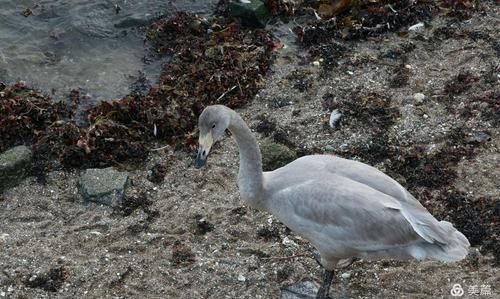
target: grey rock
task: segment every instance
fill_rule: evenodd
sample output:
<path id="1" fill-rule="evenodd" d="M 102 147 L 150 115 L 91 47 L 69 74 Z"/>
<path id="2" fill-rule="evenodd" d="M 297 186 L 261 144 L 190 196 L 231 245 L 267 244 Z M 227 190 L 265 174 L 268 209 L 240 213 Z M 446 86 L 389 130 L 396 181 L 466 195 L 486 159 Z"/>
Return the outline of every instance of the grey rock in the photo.
<path id="1" fill-rule="evenodd" d="M 102 169 L 87 169 L 81 173 L 78 179 L 78 188 L 79 192 L 82 196 L 84 201 L 90 201 L 99 203 L 110 206 L 117 206 L 123 197 L 124 191 L 128 182 L 128 172 L 121 172 L 112 167 Z"/>
<path id="2" fill-rule="evenodd" d="M 228 8 L 228 15 L 232 17 L 236 17 L 241 18 L 243 23 L 246 25 L 258 27 L 265 27 L 266 23 L 270 16 L 270 14 L 264 2 L 259 0 L 248 0 L 243 2 L 237 1 L 233 1 L 229 3 Z"/>
<path id="3" fill-rule="evenodd" d="M 408 28 L 408 31 L 413 32 L 417 32 L 421 31 L 425 28 L 425 24 L 421 22 L 418 23 L 413 25 Z"/>
<path id="4" fill-rule="evenodd" d="M 6 189 L 14 186 L 18 184 L 26 175 L 28 171 L 31 164 L 32 158 L 32 153 L 30 149 L 23 145 L 9 149 L 0 155 L 0 194 Z"/>
<path id="5" fill-rule="evenodd" d="M 292 150 L 286 146 L 278 143 L 267 142 L 263 144 L 262 143 L 261 147 L 263 166 L 263 171 L 271 171 L 283 166 L 291 162 L 297 158 L 296 152 Z"/>
<path id="6" fill-rule="evenodd" d="M 316 298 L 316 294 L 319 288 L 312 282 L 308 281 L 301 281 L 289 286 L 285 287 L 281 289 L 281 294 L 280 299 L 312 299 Z"/>
<path id="7" fill-rule="evenodd" d="M 423 103 L 426 98 L 426 96 L 424 94 L 420 93 L 415 93 L 412 98 L 413 98 L 414 101 L 416 105 L 420 105 L 423 104 Z"/>
<path id="8" fill-rule="evenodd" d="M 476 144 L 483 143 L 484 143 L 488 141 L 491 141 L 491 136 L 485 132 L 477 131 L 469 134 L 469 136 L 465 138 L 468 143 L 473 143 L 471 144 L 478 143 Z"/>
<path id="9" fill-rule="evenodd" d="M 336 109 L 332 111 L 329 119 L 329 124 L 331 128 L 338 128 L 340 127 L 340 123 L 342 118 L 342 114 L 339 109 Z"/>
<path id="10" fill-rule="evenodd" d="M 125 29 L 126 28 L 134 28 L 148 25 L 152 22 L 148 19 L 142 18 L 137 18 L 133 16 L 129 16 L 125 18 L 114 24 L 114 27 L 119 28 Z"/>

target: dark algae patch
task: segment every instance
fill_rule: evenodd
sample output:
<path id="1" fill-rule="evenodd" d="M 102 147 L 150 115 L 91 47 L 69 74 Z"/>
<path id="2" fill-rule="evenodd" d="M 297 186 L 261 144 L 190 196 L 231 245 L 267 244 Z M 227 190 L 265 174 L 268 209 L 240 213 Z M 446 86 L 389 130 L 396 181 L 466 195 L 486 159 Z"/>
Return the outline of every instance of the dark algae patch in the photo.
<path id="1" fill-rule="evenodd" d="M 67 105 L 62 102 L 54 103 L 47 97 L 34 90 L 27 88 L 22 81 L 10 87 L 0 81 L 0 153 L 14 146 L 21 144 L 29 144 L 37 141 L 43 132 L 52 126 L 63 122 L 67 119 L 72 117 L 72 113 Z"/>
<path id="2" fill-rule="evenodd" d="M 173 265 L 178 266 L 186 266 L 191 264 L 195 262 L 196 259 L 194 254 L 191 249 L 180 241 L 176 241 L 173 245 L 171 251 L 171 260 Z"/>
<path id="3" fill-rule="evenodd" d="M 39 274 L 32 274 L 28 277 L 26 279 L 24 283 L 26 287 L 33 288 L 39 288 L 51 292 L 57 292 L 61 287 L 65 280 L 67 279 L 68 275 L 67 271 L 64 266 L 59 266 L 61 267 L 50 268 L 47 272 Z"/>
<path id="4" fill-rule="evenodd" d="M 352 3 L 343 11 L 336 10 L 322 15 L 323 19 L 313 22 L 306 26 L 298 26 L 294 30 L 300 43 L 308 47 L 326 43 L 333 39 L 354 40 L 358 40 L 380 35 L 388 32 L 403 31 L 409 26 L 413 25 L 419 22 L 425 22 L 431 20 L 439 11 L 436 1 L 420 0 L 415 1 L 347 1 Z M 321 7 L 321 1 L 318 2 Z"/>

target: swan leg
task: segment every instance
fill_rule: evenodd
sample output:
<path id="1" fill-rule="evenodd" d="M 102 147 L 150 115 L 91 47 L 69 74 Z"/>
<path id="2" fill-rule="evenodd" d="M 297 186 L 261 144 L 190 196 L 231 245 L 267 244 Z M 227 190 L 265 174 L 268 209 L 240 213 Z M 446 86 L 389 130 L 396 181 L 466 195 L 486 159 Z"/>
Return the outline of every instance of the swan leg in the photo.
<path id="1" fill-rule="evenodd" d="M 327 299 L 330 288 L 331 285 L 334 277 L 334 271 L 332 270 L 326 270 L 326 268 L 322 276 L 322 283 L 317 293 L 316 298 L 317 299 Z"/>

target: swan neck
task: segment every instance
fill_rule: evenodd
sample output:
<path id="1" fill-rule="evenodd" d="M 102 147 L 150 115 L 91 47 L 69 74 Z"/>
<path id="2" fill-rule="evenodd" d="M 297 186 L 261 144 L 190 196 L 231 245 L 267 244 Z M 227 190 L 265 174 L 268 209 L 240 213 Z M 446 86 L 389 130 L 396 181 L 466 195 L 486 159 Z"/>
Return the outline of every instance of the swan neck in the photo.
<path id="1" fill-rule="evenodd" d="M 243 119 L 235 112 L 231 110 L 231 120 L 228 128 L 231 132 L 236 140 L 239 149 L 240 161 L 240 165 L 238 177 L 238 182 L 241 198 L 248 204 L 256 208 L 261 208 L 262 203 L 263 181 L 262 162 L 261 153 L 255 137 Z"/>

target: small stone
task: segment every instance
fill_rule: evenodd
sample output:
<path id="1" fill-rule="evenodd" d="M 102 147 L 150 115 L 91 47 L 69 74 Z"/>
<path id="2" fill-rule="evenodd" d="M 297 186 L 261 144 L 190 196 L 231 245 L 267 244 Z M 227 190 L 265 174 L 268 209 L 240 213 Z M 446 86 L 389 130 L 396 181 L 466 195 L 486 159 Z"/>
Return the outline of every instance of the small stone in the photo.
<path id="1" fill-rule="evenodd" d="M 0 292 L 0 297 L 5 297 L 6 295 L 7 294 L 3 291 Z"/>
<path id="2" fill-rule="evenodd" d="M 82 172 L 78 180 L 78 189 L 84 200 L 85 201 L 90 201 L 99 203 L 110 206 L 118 206 L 123 197 L 124 191 L 128 181 L 128 173 L 118 171 L 112 167 L 102 169 L 88 169 Z"/>
<path id="3" fill-rule="evenodd" d="M 263 171 L 271 171 L 283 166 L 291 162 L 297 158 L 296 152 L 292 150 L 286 146 L 278 143 L 267 142 L 261 145 L 262 158 L 263 164 Z"/>
<path id="4" fill-rule="evenodd" d="M 240 18 L 245 25 L 264 28 L 270 16 L 270 14 L 264 2 L 260 0 L 246 0 L 244 1 L 231 1 L 228 6 L 228 15 L 231 17 L 236 17 Z"/>
<path id="5" fill-rule="evenodd" d="M 408 28 L 408 31 L 412 32 L 416 32 L 420 31 L 425 27 L 424 23 L 420 22 L 418 23 L 413 25 Z"/>
<path id="6" fill-rule="evenodd" d="M 413 96 L 413 100 L 414 100 L 416 105 L 418 105 L 422 104 L 425 99 L 426 98 L 424 94 L 420 93 L 415 93 Z"/>
<path id="7" fill-rule="evenodd" d="M 318 61 L 313 61 L 312 65 L 313 64 L 315 66 L 320 66 L 320 62 Z"/>
<path id="8" fill-rule="evenodd" d="M 291 240 L 287 237 L 284 237 L 282 243 L 284 245 L 287 247 L 298 247 L 298 246 L 295 242 Z"/>
<path id="9" fill-rule="evenodd" d="M 325 146 L 325 151 L 328 152 L 334 152 L 335 149 L 334 146 L 330 145 L 326 145 L 328 146 Z"/>
<path id="10" fill-rule="evenodd" d="M 341 276 L 342 279 L 347 279 L 351 277 L 351 274 L 348 272 L 344 272 L 346 273 L 342 273 Z"/>
<path id="11" fill-rule="evenodd" d="M 237 280 L 241 282 L 245 282 L 246 281 L 246 277 L 242 274 L 240 274 L 242 273 L 238 274 Z"/>
<path id="12" fill-rule="evenodd" d="M 466 139 L 467 143 L 471 143 L 472 144 L 477 143 L 477 144 L 486 142 L 491 140 L 491 136 L 489 134 L 479 131 L 475 132 L 474 132 L 467 137 Z"/>
<path id="13" fill-rule="evenodd" d="M 32 153 L 30 149 L 23 145 L 9 149 L 0 155 L 0 194 L 6 189 L 14 186 L 18 184 L 26 175 L 28 171 L 31 164 L 32 158 Z"/>
<path id="14" fill-rule="evenodd" d="M 329 124 L 331 128 L 338 128 L 340 127 L 340 123 L 342 116 L 341 111 L 340 113 L 339 109 L 336 109 L 332 111 L 329 119 Z"/>
<path id="15" fill-rule="evenodd" d="M 197 221 L 197 232 L 202 235 L 203 235 L 213 230 L 214 229 L 214 225 L 208 221 L 204 216 Z"/>

